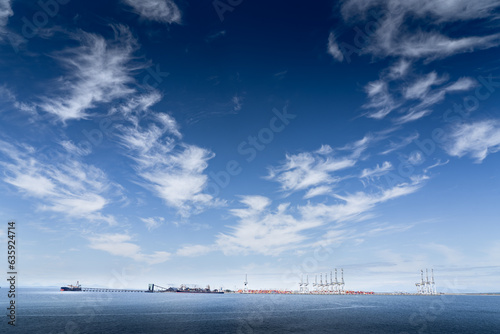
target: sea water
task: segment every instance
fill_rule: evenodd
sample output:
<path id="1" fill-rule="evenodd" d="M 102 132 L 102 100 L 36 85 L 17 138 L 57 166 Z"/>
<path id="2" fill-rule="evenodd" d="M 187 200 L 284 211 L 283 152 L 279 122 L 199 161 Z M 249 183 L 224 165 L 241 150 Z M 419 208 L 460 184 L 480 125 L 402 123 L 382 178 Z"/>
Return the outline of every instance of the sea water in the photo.
<path id="1" fill-rule="evenodd" d="M 117 293 L 61 292 L 56 289 L 21 289 L 16 297 L 16 327 L 10 326 L 5 315 L 0 326 L 0 333 L 52 333 L 56 334 L 99 333 L 316 333 L 471 333 L 500 333 L 500 296 L 409 296 L 285 295 L 203 294 L 157 293 Z M 7 297 L 2 293 L 0 301 L 6 315 L 8 303 Z"/>

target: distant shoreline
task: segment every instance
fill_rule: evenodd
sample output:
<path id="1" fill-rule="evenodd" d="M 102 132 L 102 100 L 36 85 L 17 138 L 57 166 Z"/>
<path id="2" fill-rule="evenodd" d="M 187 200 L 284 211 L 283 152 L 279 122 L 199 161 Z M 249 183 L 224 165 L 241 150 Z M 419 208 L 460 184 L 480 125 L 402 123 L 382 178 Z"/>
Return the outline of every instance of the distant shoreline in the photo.
<path id="1" fill-rule="evenodd" d="M 401 295 L 422 296 L 443 296 L 443 295 L 447 296 L 451 295 L 472 296 L 500 296 L 500 293 L 440 293 L 432 295 L 431 294 L 427 295 L 426 294 L 410 293 L 393 293 L 379 292 L 375 292 L 374 295 Z"/>

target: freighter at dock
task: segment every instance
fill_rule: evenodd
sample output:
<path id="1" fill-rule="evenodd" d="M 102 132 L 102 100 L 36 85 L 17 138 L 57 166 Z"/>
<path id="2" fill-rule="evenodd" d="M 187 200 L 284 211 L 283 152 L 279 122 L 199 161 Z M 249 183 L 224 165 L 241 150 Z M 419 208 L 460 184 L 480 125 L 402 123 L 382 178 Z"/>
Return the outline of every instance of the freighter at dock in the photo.
<path id="1" fill-rule="evenodd" d="M 69 285 L 60 288 L 60 291 L 82 291 L 81 284 L 80 286 L 79 281 L 77 281 L 76 285 Z"/>

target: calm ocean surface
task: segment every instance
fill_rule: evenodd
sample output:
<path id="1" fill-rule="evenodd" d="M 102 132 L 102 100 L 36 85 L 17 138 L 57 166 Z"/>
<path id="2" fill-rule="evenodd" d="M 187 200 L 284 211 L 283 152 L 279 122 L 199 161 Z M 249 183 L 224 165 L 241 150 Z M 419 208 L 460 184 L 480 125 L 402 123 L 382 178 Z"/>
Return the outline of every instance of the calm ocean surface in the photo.
<path id="1" fill-rule="evenodd" d="M 62 292 L 44 289 L 21 289 L 16 299 L 17 327 L 7 326 L 7 317 L 3 318 L 0 328 L 1 333 L 150 333 L 439 333 L 500 333 L 500 297 L 490 296 L 340 296 L 289 295 L 187 294 L 163 293 L 108 293 Z M 7 306 L 7 295 L 2 287 L 0 300 L 2 307 Z"/>

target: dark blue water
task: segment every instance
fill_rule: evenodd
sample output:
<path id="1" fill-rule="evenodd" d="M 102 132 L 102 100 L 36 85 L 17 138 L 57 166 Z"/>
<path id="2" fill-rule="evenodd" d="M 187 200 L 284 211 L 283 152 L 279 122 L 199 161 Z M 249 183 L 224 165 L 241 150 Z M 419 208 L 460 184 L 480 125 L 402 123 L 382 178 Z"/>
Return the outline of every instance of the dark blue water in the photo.
<path id="1" fill-rule="evenodd" d="M 15 329 L 7 325 L 7 317 L 3 318 L 0 328 L 0 333 L 109 333 L 326 333 L 500 333 L 500 297 L 492 296 L 341 296 L 289 295 L 249 295 L 227 294 L 222 295 L 159 293 L 154 294 L 140 293 L 108 293 L 62 292 L 43 289 L 25 289 L 20 291 L 16 303 L 17 322 Z M 7 306 L 7 297 L 2 295 L 0 299 L 2 307 Z"/>

